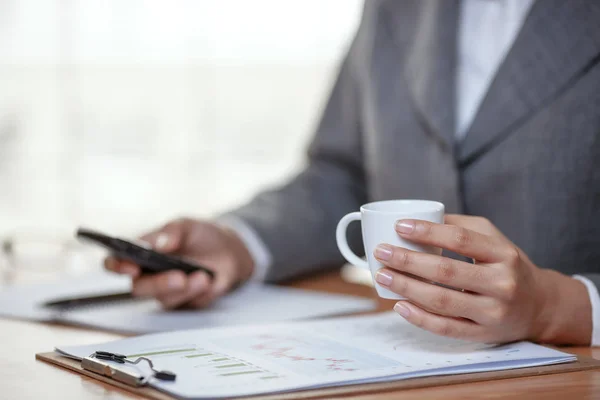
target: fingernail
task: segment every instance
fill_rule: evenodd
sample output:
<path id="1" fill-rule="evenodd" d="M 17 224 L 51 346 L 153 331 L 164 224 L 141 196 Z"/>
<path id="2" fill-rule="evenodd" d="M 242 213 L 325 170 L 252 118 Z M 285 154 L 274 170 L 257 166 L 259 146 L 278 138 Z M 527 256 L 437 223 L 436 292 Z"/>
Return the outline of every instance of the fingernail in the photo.
<path id="1" fill-rule="evenodd" d="M 399 302 L 395 304 L 394 309 L 398 314 L 405 318 L 408 318 L 410 315 L 410 310 L 403 304 Z"/>
<path id="2" fill-rule="evenodd" d="M 183 277 L 178 274 L 174 275 L 169 276 L 168 280 L 168 284 L 169 288 L 174 290 L 177 289 L 182 289 L 185 283 Z"/>
<path id="3" fill-rule="evenodd" d="M 397 232 L 404 234 L 411 234 L 414 230 L 415 226 L 414 222 L 406 220 L 401 220 L 396 223 L 396 228 Z"/>
<path id="4" fill-rule="evenodd" d="M 384 286 L 390 286 L 392 282 L 393 278 L 393 277 L 390 272 L 383 270 L 381 270 L 377 272 L 376 277 L 376 281 L 380 284 Z"/>
<path id="5" fill-rule="evenodd" d="M 104 263 L 106 268 L 109 270 L 113 271 L 115 270 L 116 262 L 117 261 L 112 258 L 107 258 Z"/>
<path id="6" fill-rule="evenodd" d="M 160 233 L 156 239 L 155 242 L 155 248 L 157 249 L 161 249 L 165 248 L 168 244 L 170 239 L 168 234 L 164 233 Z"/>
<path id="7" fill-rule="evenodd" d="M 380 260 L 387 261 L 391 259 L 392 255 L 392 250 L 390 246 L 388 245 L 383 244 L 377 246 L 374 253 L 375 257 Z"/>

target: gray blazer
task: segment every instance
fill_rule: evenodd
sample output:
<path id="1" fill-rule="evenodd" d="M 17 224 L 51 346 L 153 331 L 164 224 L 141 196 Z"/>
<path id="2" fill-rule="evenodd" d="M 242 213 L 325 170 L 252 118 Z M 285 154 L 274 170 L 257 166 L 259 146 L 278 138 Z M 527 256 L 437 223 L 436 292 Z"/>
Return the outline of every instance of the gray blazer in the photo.
<path id="1" fill-rule="evenodd" d="M 335 243 L 335 226 L 343 215 L 372 200 L 411 198 L 430 199 L 444 202 L 448 212 L 486 216 L 538 265 L 568 274 L 581 273 L 600 286 L 600 3 L 596 0 L 537 0 L 492 84 L 464 140 L 456 144 L 454 138 L 456 45 L 459 4 L 458 0 L 367 0 L 358 32 L 344 60 L 308 153 L 308 166 L 285 186 L 260 194 L 247 205 L 232 212 L 255 229 L 273 254 L 274 263 L 267 275 L 268 281 L 277 281 L 344 262 Z M 349 233 L 357 252 L 362 249 L 358 227 Z"/>

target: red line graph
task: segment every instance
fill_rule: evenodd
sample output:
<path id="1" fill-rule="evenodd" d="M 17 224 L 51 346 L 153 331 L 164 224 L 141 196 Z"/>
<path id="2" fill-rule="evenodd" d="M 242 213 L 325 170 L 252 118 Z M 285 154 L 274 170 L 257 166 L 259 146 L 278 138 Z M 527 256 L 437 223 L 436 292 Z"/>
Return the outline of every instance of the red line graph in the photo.
<path id="1" fill-rule="evenodd" d="M 357 368 L 352 368 L 348 365 L 356 361 L 349 359 L 329 357 L 325 358 L 320 358 L 305 356 L 297 354 L 302 346 L 309 346 L 309 344 L 300 339 L 293 337 L 278 337 L 270 335 L 260 335 L 261 343 L 252 346 L 251 349 L 258 351 L 265 351 L 266 355 L 281 359 L 285 359 L 296 362 L 308 361 L 311 362 L 322 362 L 328 371 L 355 371 Z M 296 345 L 289 345 L 290 342 Z"/>

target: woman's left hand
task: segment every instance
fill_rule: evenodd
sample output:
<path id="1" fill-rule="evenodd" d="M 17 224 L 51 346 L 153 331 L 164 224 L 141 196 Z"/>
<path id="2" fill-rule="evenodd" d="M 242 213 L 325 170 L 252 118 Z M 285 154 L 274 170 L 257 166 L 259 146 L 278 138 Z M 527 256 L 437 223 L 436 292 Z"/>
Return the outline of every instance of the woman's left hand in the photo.
<path id="1" fill-rule="evenodd" d="M 407 298 L 395 304 L 394 310 L 412 324 L 440 335 L 489 343 L 501 343 L 519 340 L 529 340 L 548 343 L 589 345 L 592 331 L 592 316 L 590 300 L 585 285 L 581 282 L 554 271 L 539 268 L 515 245 L 509 240 L 490 222 L 484 218 L 458 215 L 446 215 L 445 224 L 436 224 L 419 220 L 400 220 L 396 225 L 397 232 L 404 239 L 449 250 L 473 259 L 473 264 L 435 255 L 417 252 L 385 244 L 379 245 L 373 254 L 385 267 L 377 273 L 377 283 Z M 436 282 L 447 287 L 426 282 Z"/>

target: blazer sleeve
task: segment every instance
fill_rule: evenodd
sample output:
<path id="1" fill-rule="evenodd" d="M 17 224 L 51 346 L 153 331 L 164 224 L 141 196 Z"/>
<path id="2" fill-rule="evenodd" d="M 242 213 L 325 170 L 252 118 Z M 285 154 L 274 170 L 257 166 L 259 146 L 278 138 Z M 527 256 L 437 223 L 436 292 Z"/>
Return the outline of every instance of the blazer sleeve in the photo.
<path id="1" fill-rule="evenodd" d="M 335 242 L 335 228 L 340 218 L 348 212 L 357 211 L 367 198 L 366 193 L 361 129 L 362 125 L 360 108 L 361 92 L 356 75 L 358 56 L 357 42 L 360 37 L 361 27 L 343 60 L 315 134 L 309 146 L 307 165 L 301 172 L 285 185 L 259 194 L 246 205 L 223 216 L 239 218 L 254 230 L 269 250 L 271 261 L 264 278 L 268 282 L 280 281 L 330 266 L 339 266 L 344 262 Z M 359 228 L 353 227 L 348 232 L 348 241 L 359 254 L 362 247 Z"/>

